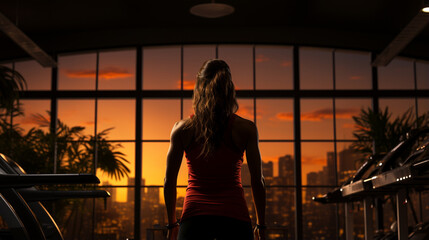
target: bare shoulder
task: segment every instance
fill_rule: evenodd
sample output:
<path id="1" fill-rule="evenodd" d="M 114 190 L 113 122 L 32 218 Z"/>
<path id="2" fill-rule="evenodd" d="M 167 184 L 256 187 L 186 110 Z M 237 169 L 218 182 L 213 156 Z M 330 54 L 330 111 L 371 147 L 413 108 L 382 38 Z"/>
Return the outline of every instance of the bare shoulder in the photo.
<path id="1" fill-rule="evenodd" d="M 171 137 L 173 138 L 178 135 L 182 135 L 186 133 L 186 129 L 185 129 L 188 119 L 183 119 L 181 120 L 176 122 L 173 127 L 171 131 Z"/>
<path id="2" fill-rule="evenodd" d="M 247 119 L 241 117 L 237 115 L 237 116 L 234 122 L 234 126 L 233 127 L 238 131 L 243 134 L 247 134 L 246 135 L 255 133 L 256 129 L 256 126 L 254 122 Z"/>
<path id="3" fill-rule="evenodd" d="M 182 146 L 187 146 L 191 140 L 193 135 L 192 136 L 191 130 L 187 128 L 187 122 L 190 120 L 188 119 L 184 119 L 175 123 L 172 129 L 171 134 L 171 143 L 178 143 L 180 142 Z"/>

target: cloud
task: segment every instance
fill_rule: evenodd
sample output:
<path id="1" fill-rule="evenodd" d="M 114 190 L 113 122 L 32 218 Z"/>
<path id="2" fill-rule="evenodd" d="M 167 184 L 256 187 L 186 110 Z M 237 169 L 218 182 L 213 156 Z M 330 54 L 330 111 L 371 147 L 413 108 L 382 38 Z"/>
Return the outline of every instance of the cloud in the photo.
<path id="1" fill-rule="evenodd" d="M 121 68 L 112 66 L 110 66 L 99 70 L 98 77 L 99 75 L 99 79 L 104 80 L 116 79 L 121 78 L 131 77 L 134 75 L 131 73 L 126 69 Z M 95 78 L 96 74 L 96 70 L 66 70 L 65 73 L 67 77 L 72 78 Z"/>
<path id="2" fill-rule="evenodd" d="M 326 109 L 321 109 L 309 112 L 302 113 L 301 116 L 301 121 L 310 121 L 314 122 L 317 121 L 321 121 L 325 119 L 333 119 L 333 112 L 331 108 L 324 108 Z M 336 118 L 339 119 L 351 119 L 353 115 L 354 117 L 359 111 L 360 110 L 354 108 L 340 108 L 336 110 Z M 293 119 L 293 113 L 291 112 L 281 112 L 276 114 L 276 118 L 277 120 L 286 121 L 292 121 Z"/>
<path id="3" fill-rule="evenodd" d="M 253 108 L 249 106 L 240 106 L 237 112 L 235 113 L 238 115 L 244 118 L 249 119 L 253 119 L 254 115 L 253 117 Z"/>
<path id="4" fill-rule="evenodd" d="M 359 113 L 359 109 L 357 108 L 340 108 L 336 110 L 336 118 L 339 119 L 352 119 L 352 117 L 357 115 Z"/>
<path id="5" fill-rule="evenodd" d="M 94 121 L 87 121 L 82 123 L 84 124 L 82 125 L 86 125 L 89 126 L 94 125 Z"/>
<path id="6" fill-rule="evenodd" d="M 262 54 L 258 54 L 255 59 L 256 64 L 257 63 L 266 62 L 270 60 L 270 58 Z"/>
<path id="7" fill-rule="evenodd" d="M 277 120 L 286 121 L 292 121 L 293 119 L 293 113 L 289 112 L 285 113 L 287 112 L 279 112 L 281 113 L 276 114 L 276 118 Z"/>
<path id="8" fill-rule="evenodd" d="M 106 67 L 108 68 L 101 69 L 99 72 L 99 78 L 108 80 L 111 79 L 122 78 L 131 77 L 134 75 L 131 73 L 129 73 L 127 69 L 123 69 L 116 67 Z"/>
<path id="9" fill-rule="evenodd" d="M 292 65 L 292 61 L 282 61 L 281 66 L 284 67 L 288 67 Z"/>
<path id="10" fill-rule="evenodd" d="M 65 70 L 66 76 L 70 78 L 94 78 L 95 76 L 95 70 Z"/>
<path id="11" fill-rule="evenodd" d="M 363 78 L 360 76 L 350 76 L 349 79 L 352 80 L 359 80 Z"/>
<path id="12" fill-rule="evenodd" d="M 195 81 L 189 80 L 184 80 L 183 83 L 183 89 L 186 90 L 193 90 L 195 85 Z"/>
<path id="13" fill-rule="evenodd" d="M 193 90 L 195 85 L 195 81 L 191 80 L 185 80 L 184 78 L 183 83 L 183 90 Z M 181 80 L 177 80 L 176 83 L 176 85 L 177 89 L 181 89 Z"/>

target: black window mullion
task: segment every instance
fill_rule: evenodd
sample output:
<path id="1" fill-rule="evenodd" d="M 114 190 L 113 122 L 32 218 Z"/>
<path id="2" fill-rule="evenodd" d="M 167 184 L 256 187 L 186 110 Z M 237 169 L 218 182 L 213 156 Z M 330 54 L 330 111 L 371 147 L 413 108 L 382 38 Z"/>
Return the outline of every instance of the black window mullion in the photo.
<path id="1" fill-rule="evenodd" d="M 53 134 L 54 138 L 53 154 L 52 158 L 54 162 L 53 163 L 53 173 L 57 173 L 57 141 L 56 137 L 57 123 L 58 115 L 57 102 L 58 80 L 58 67 L 54 67 L 51 71 L 51 84 L 50 105 L 50 132 Z M 57 56 L 56 54 L 53 59 L 57 62 L 58 61 Z"/>
<path id="2" fill-rule="evenodd" d="M 295 194 L 295 239 L 299 240 L 303 239 L 302 204 L 302 187 L 301 154 L 301 140 L 300 107 L 300 101 L 299 90 L 300 86 L 299 65 L 299 50 L 298 46 L 294 46 L 293 51 L 293 70 L 294 92 L 294 110 L 293 114 L 294 118 L 294 137 L 295 141 L 294 148 L 295 161 L 294 172 Z"/>
<path id="3" fill-rule="evenodd" d="M 136 114 L 135 147 L 135 184 L 134 190 L 135 194 L 134 199 L 134 239 L 139 240 L 141 239 L 141 190 L 142 168 L 142 106 L 142 89 L 143 54 L 142 47 L 137 47 L 136 60 Z"/>

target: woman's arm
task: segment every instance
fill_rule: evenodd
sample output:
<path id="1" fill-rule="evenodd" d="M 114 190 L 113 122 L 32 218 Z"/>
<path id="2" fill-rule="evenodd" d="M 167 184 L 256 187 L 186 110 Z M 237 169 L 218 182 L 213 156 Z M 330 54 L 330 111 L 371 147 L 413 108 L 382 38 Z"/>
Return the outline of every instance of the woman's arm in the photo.
<path id="1" fill-rule="evenodd" d="M 246 155 L 249 169 L 251 177 L 251 183 L 254 202 L 256 210 L 257 218 L 257 224 L 263 226 L 265 225 L 265 212 L 266 200 L 265 183 L 262 171 L 262 163 L 259 149 L 259 145 L 258 132 L 255 125 L 252 121 L 248 128 L 248 140 L 246 148 Z M 262 238 L 264 236 L 259 236 Z"/>
<path id="2" fill-rule="evenodd" d="M 177 191 L 176 193 L 177 179 L 178 173 L 180 168 L 184 150 L 181 135 L 182 130 L 180 126 L 184 125 L 177 121 L 172 130 L 170 138 L 171 138 L 169 149 L 167 155 L 167 160 L 166 173 L 164 181 L 164 197 L 168 218 L 168 224 L 171 225 L 176 223 L 176 199 Z"/>

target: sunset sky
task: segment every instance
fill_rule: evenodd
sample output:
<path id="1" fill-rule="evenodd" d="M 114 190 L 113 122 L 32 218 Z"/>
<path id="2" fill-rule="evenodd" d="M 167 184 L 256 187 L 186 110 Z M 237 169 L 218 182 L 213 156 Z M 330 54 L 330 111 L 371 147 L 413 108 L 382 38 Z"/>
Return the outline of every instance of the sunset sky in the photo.
<path id="1" fill-rule="evenodd" d="M 111 127 L 108 139 L 120 142 L 123 147 L 119 150 L 126 154 L 131 172 L 129 177 L 135 177 L 135 143 L 122 141 L 132 141 L 135 137 L 135 99 L 98 99 L 98 115 L 95 119 L 95 99 L 58 99 L 58 118 L 69 126 L 85 126 L 85 134 L 94 134 L 95 120 L 98 121 L 97 128 L 98 132 Z M 371 89 L 371 80 L 370 55 L 366 53 L 336 50 L 333 58 L 332 49 L 300 48 L 300 72 L 302 89 Z M 217 57 L 214 45 L 183 46 L 183 76 L 181 68 L 181 48 L 177 46 L 143 48 L 143 90 L 180 90 L 183 78 L 183 89 L 193 89 L 196 74 L 204 61 Z M 181 99 L 143 99 L 143 141 L 156 140 L 142 143 L 143 149 L 142 175 L 148 185 L 162 185 L 165 172 L 165 158 L 168 146 L 169 135 L 172 125 L 183 115 L 186 119 L 192 112 L 191 99 L 183 99 L 183 113 L 180 112 Z M 333 99 L 316 99 L 306 98 L 301 100 L 301 135 L 303 140 L 310 141 L 302 143 L 302 168 L 303 184 L 306 184 L 306 173 L 320 171 L 326 164 L 326 153 L 334 150 L 333 142 L 316 142 L 316 140 L 334 140 L 334 132 Z M 263 161 L 274 161 L 276 175 L 278 158 L 287 154 L 293 155 L 293 99 L 288 97 L 280 99 L 256 99 L 256 121 L 259 131 L 261 152 Z M 293 89 L 293 78 L 292 47 L 256 46 L 255 51 L 255 90 L 276 89 Z M 128 50 L 99 52 L 98 83 L 98 90 L 135 90 L 136 50 Z M 97 53 L 86 53 L 76 55 L 63 55 L 58 58 L 58 90 L 96 90 Z M 218 56 L 230 65 L 234 83 L 238 90 L 253 89 L 253 46 L 220 45 L 218 49 Z M 371 107 L 371 100 L 363 98 L 349 99 L 336 98 L 335 103 L 336 138 L 342 140 L 351 140 L 354 127 L 352 116 L 356 116 L 362 108 Z M 414 82 L 412 61 L 399 58 L 385 68 L 379 68 L 379 89 L 414 89 Z M 34 61 L 16 62 L 14 67 L 23 74 L 27 81 L 29 90 L 50 90 L 50 69 L 41 68 Z M 25 116 L 15 120 L 25 131 L 38 125 L 32 115 L 41 114 L 46 115 L 50 108 L 50 100 L 22 100 Z M 380 99 L 380 108 L 388 106 L 395 116 L 416 105 L 415 99 Z M 417 86 L 422 89 L 429 89 L 429 64 L 425 62 L 417 62 Z M 238 99 L 240 108 L 237 114 L 254 121 L 254 99 Z M 128 185 L 128 180 L 115 181 L 98 172 L 97 176 L 113 185 Z M 418 99 L 419 112 L 429 111 L 429 99 Z M 179 176 L 178 184 L 186 185 L 187 169 L 183 163 Z M 126 189 L 118 189 L 117 201 L 126 201 Z M 338 143 L 338 151 L 344 148 L 350 143 Z M 272 140 L 281 140 L 284 142 L 272 142 Z M 333 66 L 335 61 L 335 74 Z M 333 80 L 335 75 L 335 87 Z"/>

